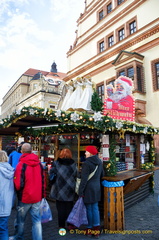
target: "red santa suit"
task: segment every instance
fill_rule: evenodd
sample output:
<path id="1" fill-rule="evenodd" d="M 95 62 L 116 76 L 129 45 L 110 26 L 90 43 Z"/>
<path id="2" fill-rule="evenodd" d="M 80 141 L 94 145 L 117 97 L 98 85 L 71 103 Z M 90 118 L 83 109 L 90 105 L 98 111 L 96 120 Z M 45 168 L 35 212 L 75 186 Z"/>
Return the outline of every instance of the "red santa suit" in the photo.
<path id="1" fill-rule="evenodd" d="M 124 93 L 128 93 L 123 95 L 125 96 L 123 98 L 121 93 L 121 99 L 120 96 L 120 92 L 122 92 L 123 91 L 116 90 L 116 92 L 110 97 L 104 100 L 104 115 L 108 114 L 111 117 L 117 119 L 127 120 L 134 121 L 134 99 L 131 95 L 131 91 L 130 90 L 132 87 L 132 80 L 125 77 L 121 77 L 116 80 L 119 84 L 120 84 L 124 86 L 123 90 L 125 89 Z"/>

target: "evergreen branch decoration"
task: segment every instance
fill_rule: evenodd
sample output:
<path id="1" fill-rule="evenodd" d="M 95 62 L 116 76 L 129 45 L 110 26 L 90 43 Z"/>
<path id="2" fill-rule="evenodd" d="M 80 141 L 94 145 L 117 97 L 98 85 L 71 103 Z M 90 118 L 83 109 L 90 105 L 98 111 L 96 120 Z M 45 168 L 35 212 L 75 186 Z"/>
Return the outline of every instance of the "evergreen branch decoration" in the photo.
<path id="1" fill-rule="evenodd" d="M 116 159 L 116 153 L 115 151 L 116 147 L 115 136 L 112 134 L 110 134 L 109 137 L 109 154 L 110 158 L 109 161 L 105 162 L 103 162 L 104 169 L 106 177 L 107 176 L 115 176 L 117 174 Z"/>
<path id="2" fill-rule="evenodd" d="M 69 130 L 68 126 L 71 125 L 73 126 L 73 129 L 80 129 L 84 128 L 98 130 L 103 133 L 110 132 L 115 132 L 113 131 L 120 133 L 120 137 L 124 137 L 125 132 L 129 132 L 146 134 L 150 135 L 159 134 L 159 128 L 155 128 L 155 127 L 144 124 L 140 124 L 133 122 L 120 120 L 116 120 L 111 118 L 107 115 L 101 115 L 101 119 L 95 119 L 93 114 L 89 114 L 84 112 L 68 112 L 57 110 L 59 111 L 54 111 L 51 109 L 46 109 L 29 106 L 30 107 L 24 107 L 18 112 L 12 112 L 14 113 L 7 118 L 3 119 L 2 120 L 2 124 L 0 124 L 0 128 L 6 128 L 10 127 L 13 123 L 15 123 L 19 120 L 28 116 L 31 116 L 37 118 L 41 118 L 45 119 L 51 123 L 55 123 L 55 122 L 59 125 L 56 130 L 57 130 L 57 133 L 61 131 L 66 132 Z M 75 114 L 79 116 L 76 118 L 71 118 L 72 114 Z M 45 129 L 45 133 L 50 131 Z M 34 133 L 36 135 L 35 131 L 39 131 L 35 129 Z M 98 109 L 96 108 L 96 110 L 100 110 Z"/>
<path id="3" fill-rule="evenodd" d="M 109 132 L 110 138 L 110 149 L 109 147 L 110 160 L 104 164 L 105 172 L 107 176 L 115 176 L 117 171 L 116 167 L 115 146 L 115 141 L 113 132 L 118 133 L 121 138 L 124 138 L 124 134 L 127 132 L 130 132 L 138 134 L 144 134 L 149 135 L 150 139 L 150 148 L 149 152 L 150 156 L 150 162 L 140 166 L 144 169 L 153 169 L 154 165 L 155 157 L 155 150 L 152 136 L 155 134 L 159 134 L 159 129 L 149 125 L 141 124 L 134 122 L 122 120 L 116 120 L 111 118 L 107 115 L 101 115 L 97 113 L 102 110 L 101 106 L 100 108 L 96 108 L 95 100 L 97 102 L 96 94 L 94 91 L 94 98 L 92 102 L 94 105 L 93 109 L 95 110 L 95 114 L 89 114 L 85 112 L 67 112 L 59 110 L 55 111 L 51 109 L 46 109 L 29 106 L 30 107 L 24 107 L 18 111 L 14 111 L 11 115 L 6 118 L 1 120 L 0 129 L 11 127 L 10 126 L 15 123 L 19 120 L 29 116 L 36 118 L 41 118 L 47 120 L 51 124 L 56 123 L 56 126 L 48 127 L 43 127 L 37 128 L 27 127 L 20 130 L 14 135 L 20 136 L 24 136 L 41 137 L 46 135 L 57 134 L 69 133 L 90 132 L 105 133 Z"/>
<path id="4" fill-rule="evenodd" d="M 103 110 L 103 103 L 97 92 L 94 90 L 92 97 L 91 103 L 91 107 L 93 111 L 98 112 L 98 111 L 102 112 Z"/>

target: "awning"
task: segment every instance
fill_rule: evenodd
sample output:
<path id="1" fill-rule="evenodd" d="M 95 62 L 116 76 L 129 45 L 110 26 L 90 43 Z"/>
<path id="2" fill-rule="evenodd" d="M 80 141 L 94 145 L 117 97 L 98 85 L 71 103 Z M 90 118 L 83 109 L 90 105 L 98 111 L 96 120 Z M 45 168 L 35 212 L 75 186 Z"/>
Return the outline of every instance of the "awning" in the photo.
<path id="1" fill-rule="evenodd" d="M 58 121 L 51 122 L 47 120 L 45 119 L 47 118 L 41 118 L 33 116 L 26 116 L 22 118 L 21 118 L 16 121 L 12 122 L 8 127 L 2 128 L 0 130 L 0 135 L 14 135 L 22 129 L 29 127 L 40 126 L 45 126 L 53 124 L 58 123 Z"/>

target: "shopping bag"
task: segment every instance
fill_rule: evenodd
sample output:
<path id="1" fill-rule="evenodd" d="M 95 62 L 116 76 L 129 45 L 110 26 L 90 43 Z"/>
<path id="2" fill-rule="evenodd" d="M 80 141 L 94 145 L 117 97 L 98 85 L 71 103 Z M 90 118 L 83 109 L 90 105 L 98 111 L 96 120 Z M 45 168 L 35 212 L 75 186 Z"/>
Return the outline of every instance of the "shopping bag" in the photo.
<path id="1" fill-rule="evenodd" d="M 52 213 L 49 205 L 46 199 L 44 198 L 43 198 L 40 205 L 41 222 L 44 223 L 45 223 L 52 220 Z"/>
<path id="2" fill-rule="evenodd" d="M 83 199 L 84 198 L 80 197 L 79 198 L 76 202 L 72 210 L 67 219 L 67 222 L 79 228 L 82 225 L 87 225 L 88 223 L 87 217 L 86 208 L 84 204 Z"/>

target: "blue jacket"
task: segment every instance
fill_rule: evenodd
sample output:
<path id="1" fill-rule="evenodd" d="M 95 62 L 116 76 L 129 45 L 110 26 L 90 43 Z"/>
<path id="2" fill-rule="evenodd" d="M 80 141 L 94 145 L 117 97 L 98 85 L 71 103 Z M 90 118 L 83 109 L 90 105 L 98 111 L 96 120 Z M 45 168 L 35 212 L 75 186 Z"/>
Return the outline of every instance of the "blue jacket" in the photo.
<path id="1" fill-rule="evenodd" d="M 14 190 L 14 185 L 13 180 L 14 174 L 14 170 L 8 162 L 0 162 L 0 217 L 10 216 L 8 215 L 10 215 L 13 202 Z"/>
<path id="2" fill-rule="evenodd" d="M 9 158 L 9 162 L 11 166 L 15 169 L 19 161 L 20 157 L 22 154 L 23 153 L 18 153 L 16 150 L 14 151 L 11 153 L 10 152 Z"/>

